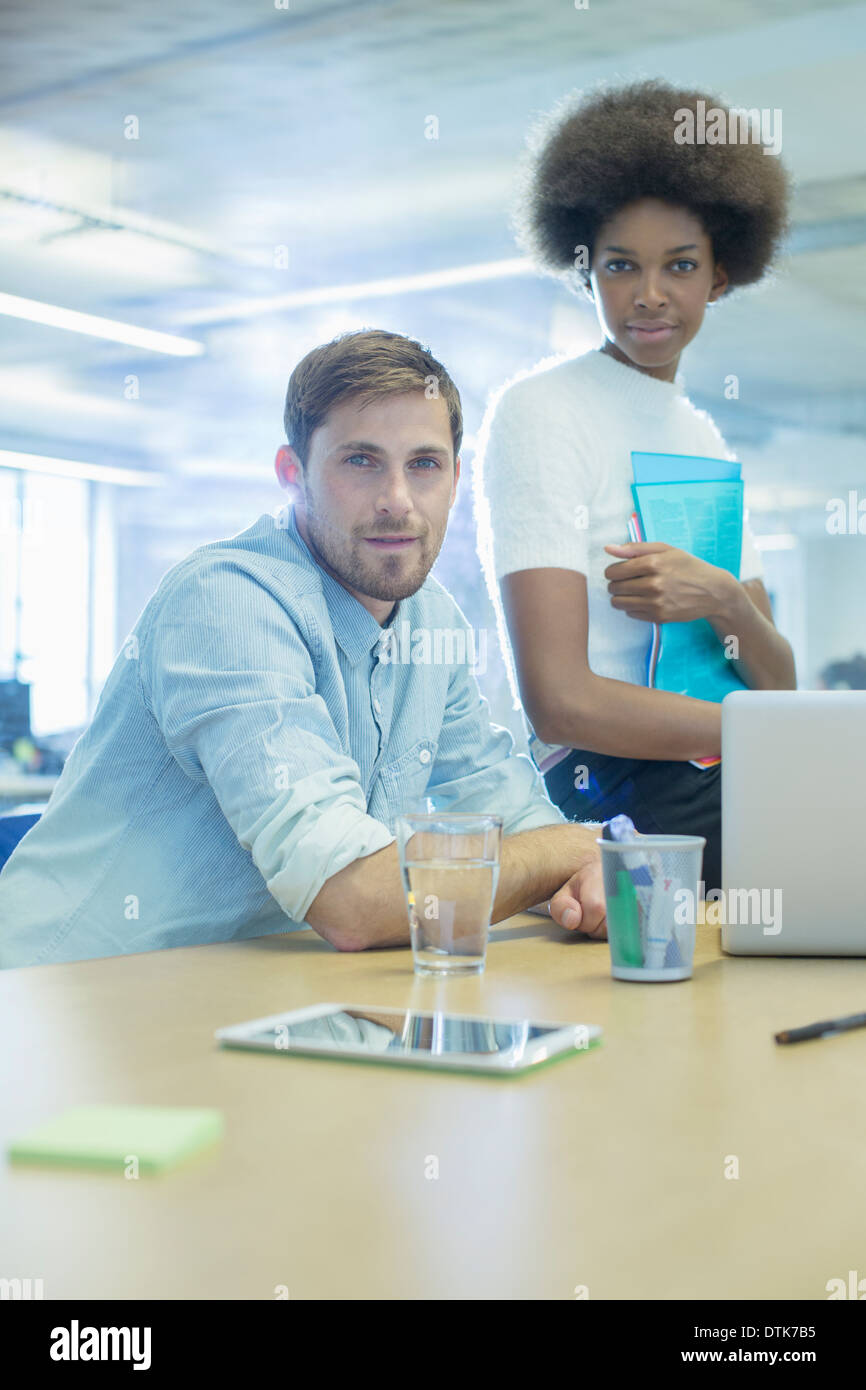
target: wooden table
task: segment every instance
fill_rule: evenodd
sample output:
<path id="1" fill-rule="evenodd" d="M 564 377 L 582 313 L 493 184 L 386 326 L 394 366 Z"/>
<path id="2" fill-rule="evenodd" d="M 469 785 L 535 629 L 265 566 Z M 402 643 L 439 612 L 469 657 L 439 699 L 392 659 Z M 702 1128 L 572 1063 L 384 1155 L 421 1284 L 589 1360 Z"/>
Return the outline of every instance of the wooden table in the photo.
<path id="1" fill-rule="evenodd" d="M 493 932 L 486 974 L 445 983 L 414 977 L 407 949 L 340 955 L 312 933 L 0 973 L 3 1091 L 0 1139 L 5 1141 L 69 1105 L 103 1102 L 216 1106 L 226 1116 L 225 1140 L 171 1173 L 135 1180 L 75 1170 L 0 1165 L 0 1277 L 43 1278 L 45 1298 L 273 1299 L 279 1285 L 294 1299 L 417 1298 L 573 1299 L 582 1285 L 590 1298 L 826 1298 L 826 1281 L 865 1269 L 866 1031 L 785 1048 L 771 1039 L 777 1029 L 865 1008 L 866 960 L 724 958 L 717 927 L 700 926 L 694 980 L 654 986 L 611 981 L 607 946 L 565 936 L 553 923 L 523 914 Z M 603 1047 L 511 1080 L 222 1050 L 212 1040 L 216 1027 L 325 1000 L 593 1022 L 604 1027 Z"/>

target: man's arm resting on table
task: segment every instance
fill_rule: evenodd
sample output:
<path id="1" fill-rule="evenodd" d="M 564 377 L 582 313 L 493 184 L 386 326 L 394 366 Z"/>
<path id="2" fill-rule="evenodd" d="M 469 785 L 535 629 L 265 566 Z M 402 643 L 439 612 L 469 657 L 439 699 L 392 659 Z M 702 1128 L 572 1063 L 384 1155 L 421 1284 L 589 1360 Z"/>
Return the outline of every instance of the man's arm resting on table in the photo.
<path id="1" fill-rule="evenodd" d="M 503 838 L 498 886 L 491 919 L 495 923 L 551 897 L 551 915 L 559 925 L 604 938 L 604 907 L 599 852 L 595 843 L 600 828 L 568 823 L 525 831 Z M 409 944 L 408 917 L 395 842 L 367 856 L 358 859 L 327 880 L 311 905 L 304 919 L 316 932 L 341 951 L 356 951 L 371 947 L 397 946 Z"/>

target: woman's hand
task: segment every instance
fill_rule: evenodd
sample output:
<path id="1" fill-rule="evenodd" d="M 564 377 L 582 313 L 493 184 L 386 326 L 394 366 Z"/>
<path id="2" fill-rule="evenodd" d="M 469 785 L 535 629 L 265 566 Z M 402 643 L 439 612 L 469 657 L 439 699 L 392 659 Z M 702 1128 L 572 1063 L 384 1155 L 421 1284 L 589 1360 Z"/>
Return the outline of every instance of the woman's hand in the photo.
<path id="1" fill-rule="evenodd" d="M 623 559 L 608 566 L 605 571 L 612 607 L 625 612 L 628 617 L 654 623 L 681 622 L 717 617 L 730 606 L 732 587 L 739 583 L 729 572 L 699 559 L 685 551 L 660 542 L 635 542 L 622 545 L 607 545 L 604 550 Z"/>

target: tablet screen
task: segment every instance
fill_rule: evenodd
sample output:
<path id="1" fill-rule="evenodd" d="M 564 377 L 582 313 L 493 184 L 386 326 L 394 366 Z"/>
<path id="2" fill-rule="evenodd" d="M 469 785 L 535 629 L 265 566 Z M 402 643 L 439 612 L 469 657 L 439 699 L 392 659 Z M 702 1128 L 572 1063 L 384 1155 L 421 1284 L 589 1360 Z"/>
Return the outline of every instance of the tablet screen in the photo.
<path id="1" fill-rule="evenodd" d="M 426 1054 L 432 1056 L 494 1057 L 507 1055 L 512 1062 L 524 1055 L 528 1043 L 558 1031 L 558 1025 L 537 1024 L 528 1020 L 504 1022 L 490 1020 L 454 1017 L 443 1013 L 433 1013 L 352 1008 L 305 1019 L 281 1021 L 258 1031 L 253 1029 L 246 1035 L 249 1043 L 286 1051 L 294 1047 L 359 1051 L 372 1054 Z"/>

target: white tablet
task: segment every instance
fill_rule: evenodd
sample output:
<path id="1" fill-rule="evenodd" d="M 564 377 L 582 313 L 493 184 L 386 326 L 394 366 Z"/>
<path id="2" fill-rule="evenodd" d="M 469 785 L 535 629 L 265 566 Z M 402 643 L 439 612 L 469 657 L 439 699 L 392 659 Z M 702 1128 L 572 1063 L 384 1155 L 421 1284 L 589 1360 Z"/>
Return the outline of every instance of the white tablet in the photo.
<path id="1" fill-rule="evenodd" d="M 362 1060 L 499 1074 L 516 1074 L 559 1057 L 589 1050 L 600 1043 L 602 1028 L 588 1024 L 542 1022 L 528 1019 L 504 1020 L 439 1012 L 409 1011 L 386 1006 L 323 1003 L 217 1030 L 216 1037 L 223 1046 L 299 1055 Z"/>

